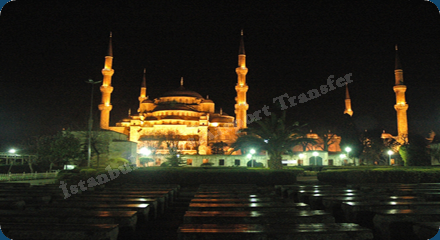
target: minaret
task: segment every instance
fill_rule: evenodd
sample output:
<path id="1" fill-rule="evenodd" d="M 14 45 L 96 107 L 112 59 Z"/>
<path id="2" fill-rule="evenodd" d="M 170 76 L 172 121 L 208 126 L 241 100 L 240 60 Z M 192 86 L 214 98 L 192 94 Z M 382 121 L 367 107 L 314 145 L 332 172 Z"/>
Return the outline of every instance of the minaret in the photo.
<path id="1" fill-rule="evenodd" d="M 112 106 L 110 103 L 111 94 L 114 88 L 111 85 L 111 79 L 114 72 L 112 68 L 113 57 L 112 44 L 112 33 L 110 33 L 109 46 L 108 53 L 105 59 L 105 64 L 102 70 L 103 78 L 103 83 L 100 89 L 102 93 L 102 101 L 100 105 L 99 104 L 99 109 L 101 113 L 100 125 L 101 129 L 109 129 L 109 123 L 110 111 L 112 110 Z"/>
<path id="2" fill-rule="evenodd" d="M 246 111 L 248 110 L 249 106 L 246 101 L 246 94 L 248 90 L 248 86 L 246 83 L 246 76 L 248 69 L 246 66 L 246 58 L 243 37 L 243 29 L 241 32 L 241 38 L 239 50 L 238 63 L 238 68 L 237 66 L 236 71 L 238 78 L 238 82 L 235 88 L 237 92 L 236 102 L 235 107 L 236 121 L 236 125 L 238 129 L 246 128 L 247 124 L 246 120 L 247 116 Z"/>
<path id="3" fill-rule="evenodd" d="M 351 116 L 353 115 L 353 112 L 351 106 L 351 101 L 348 88 L 348 84 L 346 84 L 346 90 L 345 103 L 345 107 L 344 114 L 347 114 Z"/>
<path id="4" fill-rule="evenodd" d="M 143 78 L 143 82 L 142 80 L 140 95 L 138 99 L 139 99 L 139 100 L 140 106 L 144 100 L 148 98 L 146 95 L 146 89 L 147 91 L 146 82 L 146 69 L 144 69 Z"/>
<path id="5" fill-rule="evenodd" d="M 397 113 L 397 125 L 398 135 L 396 140 L 400 143 L 404 144 L 408 142 L 408 134 L 407 113 L 408 105 L 405 99 L 405 93 L 407 88 L 404 84 L 403 75 L 403 71 L 400 62 L 397 44 L 395 48 L 396 53 L 395 66 L 395 85 L 393 89 L 396 95 L 396 105 L 394 106 Z"/>

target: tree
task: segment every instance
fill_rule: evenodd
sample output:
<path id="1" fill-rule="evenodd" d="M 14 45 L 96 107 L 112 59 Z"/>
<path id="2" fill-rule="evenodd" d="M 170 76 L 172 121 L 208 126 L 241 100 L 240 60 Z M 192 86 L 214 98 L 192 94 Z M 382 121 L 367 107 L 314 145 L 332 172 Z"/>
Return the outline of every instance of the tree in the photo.
<path id="1" fill-rule="evenodd" d="M 303 153 L 304 152 L 308 150 L 310 150 L 310 146 L 316 145 L 317 143 L 315 139 L 305 137 L 308 135 L 304 129 L 299 129 L 302 131 L 298 133 L 302 137 L 298 138 L 298 146 L 299 144 L 302 148 Z M 289 155 L 293 156 L 294 152 L 290 150 L 290 151 Z"/>
<path id="2" fill-rule="evenodd" d="M 108 145 L 104 139 L 105 138 L 104 131 L 91 131 L 91 168 L 92 166 L 93 160 L 96 155 L 96 168 L 99 168 L 100 165 L 101 155 L 106 152 Z M 81 143 L 82 155 L 87 156 L 88 152 L 88 137 L 89 131 L 78 131 L 76 135 L 74 131 L 73 133 Z M 82 158 L 78 158 L 74 161 L 75 165 L 80 166 L 85 166 L 88 164 L 87 157 L 83 157 Z M 104 160 L 109 160 L 108 158 L 104 157 Z"/>
<path id="3" fill-rule="evenodd" d="M 382 140 L 380 131 L 365 131 L 361 136 L 362 148 L 361 155 L 360 153 L 359 158 L 363 160 L 369 164 L 378 164 L 382 162 L 384 165 L 386 162 L 387 158 L 384 158 L 386 147 L 385 147 L 383 139 Z"/>
<path id="4" fill-rule="evenodd" d="M 429 145 L 429 152 L 431 156 L 432 162 L 437 161 L 435 162 L 440 163 L 440 138 L 439 136 L 434 134 L 434 136 L 432 136 L 432 139 Z"/>
<path id="5" fill-rule="evenodd" d="M 216 154 L 219 155 L 224 154 L 224 147 L 228 146 L 228 144 L 227 144 L 222 141 L 219 142 L 211 143 L 211 146 L 212 154 Z"/>
<path id="6" fill-rule="evenodd" d="M 422 136 L 417 134 L 413 135 L 409 134 L 409 143 L 404 144 L 400 147 L 399 152 L 406 166 L 427 166 L 431 165 L 431 157 L 428 152 L 428 145 L 426 139 Z"/>
<path id="7" fill-rule="evenodd" d="M 343 148 L 348 146 L 353 150 L 350 152 L 350 156 L 355 157 L 360 157 L 361 154 L 363 150 L 362 135 L 357 129 L 352 117 L 348 114 L 344 114 L 343 118 L 340 122 L 337 130 L 338 134 L 341 138 L 340 145 L 342 150 L 344 149 Z"/>
<path id="8" fill-rule="evenodd" d="M 198 138 L 198 136 L 192 136 L 187 139 L 187 146 L 191 149 L 195 150 L 197 155 L 199 154 L 199 150 L 200 142 Z"/>
<path id="9" fill-rule="evenodd" d="M 317 134 L 320 139 L 322 139 L 322 147 L 321 147 L 323 151 L 328 151 L 329 146 L 330 146 L 337 142 L 337 137 L 336 133 L 326 128 L 316 128 L 314 132 Z"/>
<path id="10" fill-rule="evenodd" d="M 275 113 L 271 113 L 271 116 L 255 122 L 256 125 L 243 129 L 237 139 L 232 145 L 234 150 L 251 148 L 267 151 L 269 158 L 268 166 L 272 169 L 282 169 L 282 154 L 288 150 L 299 144 L 300 140 L 302 137 L 301 130 L 302 126 L 299 126 L 298 121 L 290 125 L 286 124 L 286 115 L 284 111 L 279 118 Z"/>
<path id="11" fill-rule="evenodd" d="M 318 122 L 316 121 L 313 123 L 311 128 L 318 138 L 317 140 L 317 144 L 322 150 L 323 151 L 328 151 L 330 146 L 335 144 L 338 142 L 339 138 L 337 134 L 338 130 L 337 126 L 338 122 L 336 119 L 332 118 L 326 118 L 324 122 Z M 317 119 L 320 120 L 322 119 Z"/>
<path id="12" fill-rule="evenodd" d="M 48 136 L 44 136 L 40 137 L 37 141 L 37 163 L 42 164 L 49 164 L 49 170 L 51 171 L 54 165 L 63 165 L 71 161 L 76 160 L 81 157 L 81 146 L 80 141 L 76 138 L 68 131 L 62 131 L 54 135 Z"/>
<path id="13" fill-rule="evenodd" d="M 185 163 L 183 159 L 181 158 L 179 154 L 175 153 L 172 154 L 171 153 L 169 157 L 166 157 L 168 165 L 167 163 L 167 165 L 173 167 L 178 167 Z"/>

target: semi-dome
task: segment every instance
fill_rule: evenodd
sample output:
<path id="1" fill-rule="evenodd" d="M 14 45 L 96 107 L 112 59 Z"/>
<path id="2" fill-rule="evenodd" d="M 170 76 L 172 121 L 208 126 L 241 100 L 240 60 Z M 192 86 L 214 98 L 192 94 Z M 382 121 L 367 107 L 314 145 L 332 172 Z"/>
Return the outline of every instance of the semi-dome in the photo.
<path id="1" fill-rule="evenodd" d="M 164 97 L 168 97 L 183 96 L 199 98 L 203 98 L 200 94 L 194 91 L 186 89 L 182 86 L 181 86 L 177 89 L 166 92 L 163 96 Z"/>
<path id="2" fill-rule="evenodd" d="M 143 103 L 155 103 L 150 99 L 146 99 L 141 102 Z"/>

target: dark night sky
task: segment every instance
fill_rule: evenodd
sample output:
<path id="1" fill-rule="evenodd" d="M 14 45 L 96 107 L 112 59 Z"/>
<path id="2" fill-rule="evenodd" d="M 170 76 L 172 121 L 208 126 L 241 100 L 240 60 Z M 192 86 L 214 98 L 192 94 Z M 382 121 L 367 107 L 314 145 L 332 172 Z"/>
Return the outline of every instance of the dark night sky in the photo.
<path id="1" fill-rule="evenodd" d="M 331 74 L 338 78 L 352 72 L 353 83 L 349 85 L 355 121 L 360 129 L 385 129 L 392 134 L 396 133 L 395 95 L 392 89 L 394 82 L 394 45 L 398 43 L 407 92 L 409 131 L 424 134 L 437 127 L 440 116 L 440 21 L 438 8 L 432 3 L 420 1 L 305 1 L 280 1 L 262 4 L 239 1 L 223 4 L 219 1 L 205 1 L 203 5 L 177 1 L 111 1 L 28 1 L 18 0 L 3 6 L 0 19 L 0 151 L 31 137 L 60 130 L 64 128 L 85 129 L 90 105 L 90 86 L 84 82 L 88 79 L 102 80 L 101 71 L 107 51 L 109 31 L 113 32 L 114 69 L 111 120 L 111 126 L 127 115 L 129 107 L 136 113 L 143 69 L 147 69 L 147 92 L 154 99 L 167 91 L 178 87 L 183 75 L 186 88 L 199 92 L 203 96 L 209 95 L 216 104 L 217 111 L 221 108 L 230 115 L 234 114 L 236 72 L 240 29 L 244 29 L 247 59 L 250 114 L 266 105 L 273 107 L 272 99 L 286 93 L 290 96 L 296 96 L 311 89 L 319 89 Z M 306 121 L 311 119 L 332 120 L 341 117 L 344 109 L 344 88 L 339 88 L 320 97 L 287 110 L 291 119 Z M 97 105 L 100 101 L 100 91 L 95 87 L 94 110 L 98 117 Z"/>

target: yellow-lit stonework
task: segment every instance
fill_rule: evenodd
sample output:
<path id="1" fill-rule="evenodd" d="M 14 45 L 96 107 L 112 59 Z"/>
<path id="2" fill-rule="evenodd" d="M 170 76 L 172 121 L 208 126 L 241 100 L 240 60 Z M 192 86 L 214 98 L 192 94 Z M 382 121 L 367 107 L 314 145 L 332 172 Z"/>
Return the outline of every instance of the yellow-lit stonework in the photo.
<path id="1" fill-rule="evenodd" d="M 113 126 L 109 126 L 110 112 L 112 108 L 110 97 L 113 90 L 111 79 L 114 72 L 112 68 L 113 57 L 111 39 L 109 46 L 109 52 L 105 59 L 105 65 L 102 71 L 103 77 L 103 83 L 101 87 L 102 101 L 99 107 L 101 114 L 100 124 L 102 129 L 107 129 L 127 135 L 129 141 L 138 143 L 138 150 L 144 147 L 154 150 L 154 154 L 167 154 L 170 145 L 174 146 L 180 154 L 192 154 L 207 155 L 212 154 L 211 148 L 212 144 L 223 142 L 228 145 L 235 141 L 237 130 L 246 127 L 246 111 L 249 106 L 246 101 L 246 95 L 248 88 L 246 81 L 247 68 L 246 68 L 243 38 L 242 32 L 239 53 L 238 67 L 236 70 L 238 81 L 236 88 L 237 93 L 235 109 L 236 118 L 225 113 L 220 109 L 215 109 L 215 103 L 208 96 L 204 97 L 198 93 L 185 88 L 182 77 L 179 88 L 164 93 L 161 97 L 151 100 L 147 94 L 146 70 L 144 75 L 140 90 L 138 111 L 117 123 Z M 225 145 L 224 150 L 226 154 L 230 154 L 232 149 Z"/>

